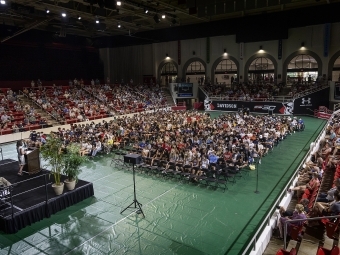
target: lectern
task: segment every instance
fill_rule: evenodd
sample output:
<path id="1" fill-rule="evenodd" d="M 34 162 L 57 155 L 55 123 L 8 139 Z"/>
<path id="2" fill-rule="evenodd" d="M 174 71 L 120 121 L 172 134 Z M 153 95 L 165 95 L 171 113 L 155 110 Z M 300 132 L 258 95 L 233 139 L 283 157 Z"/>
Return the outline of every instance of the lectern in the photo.
<path id="1" fill-rule="evenodd" d="M 41 171 L 40 164 L 39 149 L 35 148 L 29 148 L 26 152 L 25 157 L 25 161 L 26 163 L 23 169 L 23 171 L 28 173 L 29 174 L 33 174 L 37 173 Z"/>

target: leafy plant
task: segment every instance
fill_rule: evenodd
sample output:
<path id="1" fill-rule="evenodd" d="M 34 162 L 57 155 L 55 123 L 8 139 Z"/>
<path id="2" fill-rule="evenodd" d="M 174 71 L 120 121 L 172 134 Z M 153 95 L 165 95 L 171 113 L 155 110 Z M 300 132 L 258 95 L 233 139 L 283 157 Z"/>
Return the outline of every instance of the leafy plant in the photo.
<path id="1" fill-rule="evenodd" d="M 61 184 L 60 179 L 61 173 L 64 166 L 65 165 L 64 156 L 61 149 L 62 147 L 62 142 L 57 136 L 52 133 L 47 137 L 46 142 L 40 149 L 41 154 L 42 158 L 46 161 L 51 168 L 51 174 L 53 175 L 55 182 L 56 186 Z"/>
<path id="2" fill-rule="evenodd" d="M 72 181 L 76 180 L 76 183 L 78 180 L 78 176 L 81 172 L 80 166 L 89 159 L 86 157 L 79 155 L 80 145 L 74 144 L 70 144 L 72 145 L 67 146 L 67 152 L 64 156 L 64 166 L 63 173 L 68 176 L 68 181 Z"/>

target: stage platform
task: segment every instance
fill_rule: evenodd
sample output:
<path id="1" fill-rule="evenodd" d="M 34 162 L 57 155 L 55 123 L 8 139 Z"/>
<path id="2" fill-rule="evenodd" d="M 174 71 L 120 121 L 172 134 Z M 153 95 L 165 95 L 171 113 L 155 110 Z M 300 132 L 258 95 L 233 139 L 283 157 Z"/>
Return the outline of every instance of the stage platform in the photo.
<path id="1" fill-rule="evenodd" d="M 47 170 L 43 170 L 38 173 L 31 175 L 25 174 L 22 176 L 17 176 L 18 168 L 18 162 L 11 159 L 0 160 L 0 177 L 3 177 L 13 184 L 12 196 L 13 206 L 13 219 L 12 216 L 12 209 L 10 201 L 0 204 L 0 230 L 6 233 L 15 233 L 19 230 L 25 227 L 41 220 L 47 218 L 56 213 L 85 199 L 94 195 L 94 191 L 92 183 L 81 180 L 79 180 L 74 190 L 70 191 L 64 189 L 64 193 L 60 196 L 56 196 L 51 186 L 53 181 L 53 177 L 50 178 L 49 171 Z M 62 176 L 61 180 L 63 181 L 68 177 Z M 45 185 L 47 182 L 47 188 Z"/>

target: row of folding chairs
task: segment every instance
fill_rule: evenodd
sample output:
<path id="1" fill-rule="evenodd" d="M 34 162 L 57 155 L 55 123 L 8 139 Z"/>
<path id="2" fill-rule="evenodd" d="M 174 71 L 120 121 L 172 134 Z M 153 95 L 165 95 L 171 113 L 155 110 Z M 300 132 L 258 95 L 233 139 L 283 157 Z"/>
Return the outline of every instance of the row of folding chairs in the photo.
<path id="1" fill-rule="evenodd" d="M 137 165 L 136 164 L 136 169 L 148 174 L 152 174 L 166 178 L 171 178 L 179 180 L 179 181 L 192 182 L 216 188 L 222 188 L 224 193 L 227 188 L 227 183 L 235 183 L 237 178 L 243 177 L 250 171 L 243 169 L 236 170 L 228 165 L 220 165 L 217 170 L 216 164 L 211 163 L 207 169 L 185 165 L 181 163 L 169 162 L 165 160 L 158 159 L 154 159 L 149 157 L 142 157 L 142 163 Z M 124 156 L 131 152 L 121 150 L 117 150 L 113 152 L 113 157 L 110 165 L 114 164 L 118 169 L 128 169 L 131 167 L 126 163 L 124 161 Z M 199 176 L 196 172 L 200 171 Z"/>

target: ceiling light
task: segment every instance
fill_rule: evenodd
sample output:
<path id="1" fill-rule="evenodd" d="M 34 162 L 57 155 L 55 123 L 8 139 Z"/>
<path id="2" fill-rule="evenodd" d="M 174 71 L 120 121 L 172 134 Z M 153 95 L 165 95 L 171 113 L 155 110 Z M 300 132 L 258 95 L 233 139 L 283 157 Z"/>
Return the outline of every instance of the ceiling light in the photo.
<path id="1" fill-rule="evenodd" d="M 122 25 L 118 24 L 118 28 L 121 28 L 121 26 Z"/>
<path id="2" fill-rule="evenodd" d="M 49 9 L 45 9 L 46 13 L 50 13 L 50 10 Z"/>
<path id="3" fill-rule="evenodd" d="M 64 12 L 60 15 L 62 15 L 62 17 L 66 17 L 66 13 Z"/>
<path id="4" fill-rule="evenodd" d="M 165 19 L 166 15 L 165 17 L 165 14 L 162 14 L 162 19 Z"/>
<path id="5" fill-rule="evenodd" d="M 121 6 L 121 1 L 118 1 L 116 2 L 117 6 Z"/>
<path id="6" fill-rule="evenodd" d="M 147 13 L 148 13 L 148 9 L 146 8 L 144 8 L 144 12 Z"/>
<path id="7" fill-rule="evenodd" d="M 99 19 L 96 19 L 95 23 L 96 21 L 96 24 L 98 24 L 100 23 Z"/>
<path id="8" fill-rule="evenodd" d="M 4 5 L 6 4 L 6 1 L 5 0 L 1 0 L 0 3 Z"/>
<path id="9" fill-rule="evenodd" d="M 81 20 L 81 16 L 78 16 L 78 20 Z"/>

